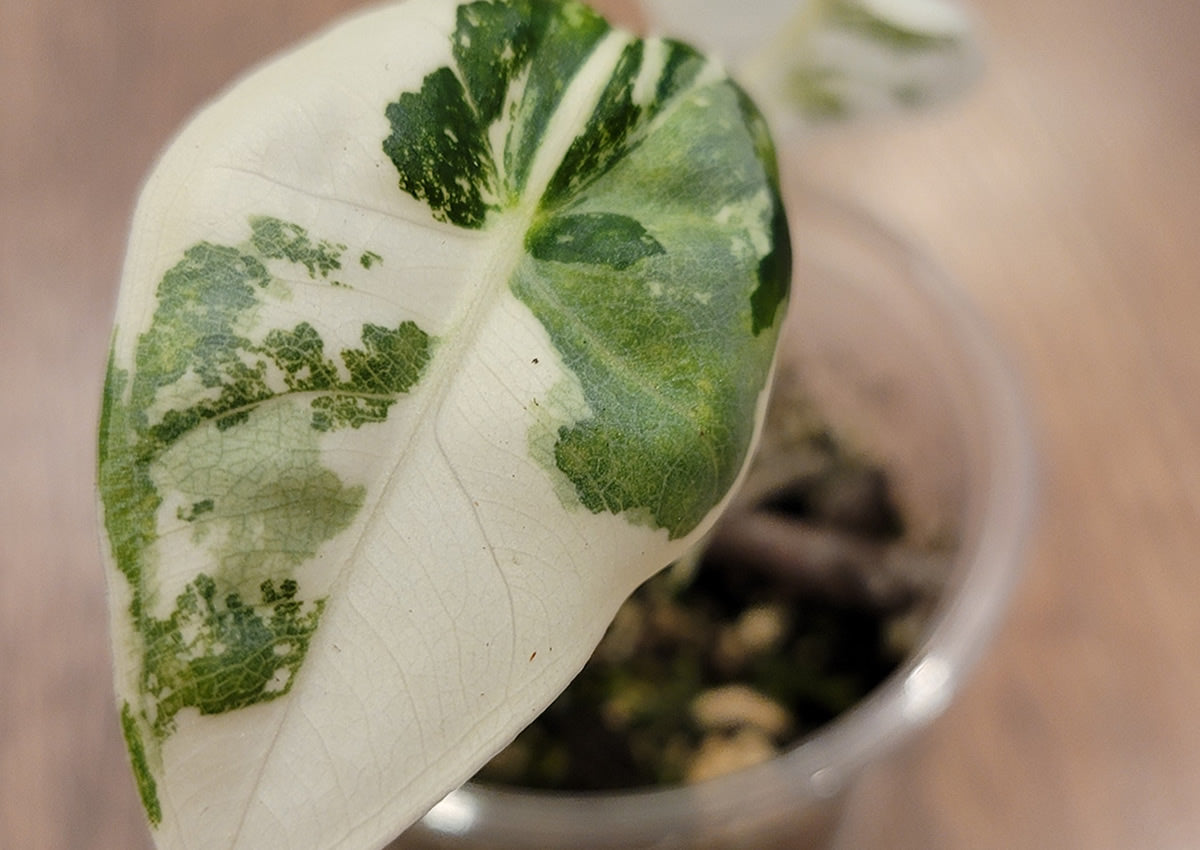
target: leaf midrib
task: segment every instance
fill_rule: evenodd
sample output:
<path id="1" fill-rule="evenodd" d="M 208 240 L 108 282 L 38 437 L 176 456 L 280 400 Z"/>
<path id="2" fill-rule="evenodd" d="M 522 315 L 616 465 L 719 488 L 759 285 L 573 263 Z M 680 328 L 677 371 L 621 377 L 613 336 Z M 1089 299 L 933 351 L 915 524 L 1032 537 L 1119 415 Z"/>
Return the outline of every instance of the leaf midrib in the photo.
<path id="1" fill-rule="evenodd" d="M 479 296 L 466 300 L 461 316 L 451 321 L 423 380 L 418 383 L 409 433 L 396 441 L 400 445 L 410 445 L 419 426 L 436 420 L 436 411 L 441 409 L 487 315 L 509 290 L 512 275 L 525 254 L 524 237 L 537 213 L 540 199 L 578 132 L 586 127 L 587 120 L 602 95 L 622 50 L 634 39 L 630 35 L 613 29 L 600 41 L 576 75 L 545 126 L 561 129 L 542 145 L 529 170 L 524 192 L 515 208 L 498 213 L 486 223 L 497 246 L 488 265 L 477 277 Z M 366 516 L 358 538 L 329 587 L 328 599 L 335 599 L 342 594 L 365 543 L 385 514 L 381 509 L 393 487 L 403 478 L 401 471 L 414 460 L 409 452 L 400 452 L 370 505 L 364 505 Z M 250 794 L 231 839 L 231 847 L 239 846 L 249 813 L 283 731 L 291 719 L 296 702 L 295 696 L 286 699 L 277 727 L 250 789 Z M 409 783 L 416 783 L 428 768 L 427 764 Z M 294 686 L 305 673 L 307 665 L 301 665 Z M 455 745 L 469 737 L 469 730 L 457 741 Z M 479 527 L 480 535 L 487 540 L 485 529 Z M 321 632 L 320 627 L 314 637 L 315 645 Z"/>

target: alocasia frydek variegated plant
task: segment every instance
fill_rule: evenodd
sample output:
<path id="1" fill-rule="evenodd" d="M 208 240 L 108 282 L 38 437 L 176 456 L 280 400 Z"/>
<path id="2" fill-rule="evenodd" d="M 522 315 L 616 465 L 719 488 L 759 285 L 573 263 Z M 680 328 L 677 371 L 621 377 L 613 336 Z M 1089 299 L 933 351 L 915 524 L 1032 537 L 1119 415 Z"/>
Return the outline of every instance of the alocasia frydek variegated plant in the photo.
<path id="1" fill-rule="evenodd" d="M 379 847 L 470 774 L 547 704 L 581 666 L 625 595 L 703 536 L 741 472 L 754 439 L 786 296 L 791 261 L 771 142 L 757 110 L 719 66 L 678 42 L 630 37 L 578 3 L 547 0 L 413 0 L 358 16 L 249 75 L 198 115 L 172 144 L 148 180 L 135 217 L 117 312 L 100 428 L 99 487 L 110 568 L 111 616 L 120 716 L 139 791 L 161 848 Z"/>
<path id="2" fill-rule="evenodd" d="M 698 46 L 715 51 L 736 70 L 735 76 L 767 113 L 776 131 L 805 131 L 866 116 L 909 110 L 940 102 L 964 90 L 977 76 L 981 58 L 970 16 L 953 0 L 756 0 L 752 15 L 745 4 L 723 0 L 640 0 L 653 26 L 668 27 Z"/>

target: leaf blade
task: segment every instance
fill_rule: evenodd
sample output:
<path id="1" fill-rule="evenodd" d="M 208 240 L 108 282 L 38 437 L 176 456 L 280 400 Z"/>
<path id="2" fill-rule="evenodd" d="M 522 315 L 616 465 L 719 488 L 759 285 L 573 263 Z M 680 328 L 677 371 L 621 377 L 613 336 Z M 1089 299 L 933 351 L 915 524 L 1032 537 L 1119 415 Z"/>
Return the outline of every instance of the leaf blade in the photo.
<path id="1" fill-rule="evenodd" d="M 656 203 L 652 222 L 615 174 L 654 146 L 653 104 L 673 50 L 705 69 L 695 54 L 657 42 L 638 50 L 580 5 L 538 2 L 474 3 L 422 0 L 364 16 L 244 80 L 198 118 L 168 153 L 140 203 L 124 279 L 101 431 L 100 489 L 110 543 L 116 676 L 135 773 L 162 847 L 376 846 L 463 780 L 557 692 L 583 663 L 621 598 L 699 536 L 741 467 L 771 356 L 773 334 L 750 326 L 774 184 L 770 149 L 747 133 L 735 88 L 725 85 L 719 126 L 742 162 L 743 211 L 710 231 L 723 240 L 741 234 L 735 282 L 724 295 L 737 329 L 729 354 L 750 355 L 737 400 L 720 415 L 739 421 L 719 473 L 679 519 L 656 516 L 644 496 L 590 507 L 554 456 L 563 434 L 596 414 L 604 364 L 585 366 L 521 286 L 528 271 L 559 286 L 554 264 L 606 269 L 599 283 L 641 285 L 640 269 L 710 234 L 701 224 L 720 210 Z M 503 92 L 467 68 L 470 47 L 492 44 L 465 10 L 495 12 L 511 43 L 514 10 L 530 30 L 528 58 L 514 48 Z M 711 308 L 664 320 L 671 336 L 721 335 Z M 549 204 L 546 190 L 573 143 L 598 137 Z M 443 144 L 445 122 L 462 120 L 478 143 L 463 153 Z M 411 133 L 397 133 L 397 105 L 411 95 L 452 109 L 401 110 Z M 647 349 L 620 366 L 642 372 L 658 355 Z M 619 430 L 642 431 L 644 420 L 626 416 Z M 696 362 L 725 349 L 697 347 Z M 584 250 L 560 250 L 565 235 Z"/>

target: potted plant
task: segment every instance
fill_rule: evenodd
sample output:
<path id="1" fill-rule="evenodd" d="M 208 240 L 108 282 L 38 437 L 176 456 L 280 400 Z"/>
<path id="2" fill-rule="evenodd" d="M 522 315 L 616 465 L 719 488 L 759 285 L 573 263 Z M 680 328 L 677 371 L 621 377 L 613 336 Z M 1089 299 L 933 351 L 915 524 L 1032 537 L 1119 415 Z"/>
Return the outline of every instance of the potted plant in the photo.
<path id="1" fill-rule="evenodd" d="M 108 549 L 117 692 L 136 782 L 161 847 L 379 847 L 468 777 L 550 701 L 584 663 L 623 598 L 647 577 L 694 548 L 730 501 L 758 434 L 790 280 L 789 234 L 767 122 L 719 66 L 680 42 L 633 38 L 578 4 L 527 0 L 416 0 L 360 15 L 248 76 L 194 119 L 167 151 L 147 183 L 132 228 L 101 419 L 99 485 Z"/>

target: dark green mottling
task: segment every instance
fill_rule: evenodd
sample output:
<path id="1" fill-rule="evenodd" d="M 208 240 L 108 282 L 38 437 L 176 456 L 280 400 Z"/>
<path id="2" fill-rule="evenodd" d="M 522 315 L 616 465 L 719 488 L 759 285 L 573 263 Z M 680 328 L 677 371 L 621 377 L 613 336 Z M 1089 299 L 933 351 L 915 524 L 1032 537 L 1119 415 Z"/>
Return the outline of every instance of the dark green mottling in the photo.
<path id="1" fill-rule="evenodd" d="M 298 225 L 268 216 L 252 216 L 250 222 L 252 232 L 251 243 L 264 258 L 283 259 L 305 266 L 311 278 L 327 278 L 330 272 L 341 268 L 341 256 L 346 249 L 345 245 L 322 240 L 314 242 L 306 230 Z"/>
<path id="2" fill-rule="evenodd" d="M 123 702 L 120 717 L 123 736 L 126 742 L 137 789 L 151 825 L 156 827 L 162 822 L 162 810 L 157 791 L 157 784 L 149 765 L 146 749 L 139 727 L 129 703 Z"/>
<path id="3" fill-rule="evenodd" d="M 383 143 L 383 150 L 396 167 L 401 190 L 428 204 L 434 218 L 463 227 L 478 228 L 483 225 L 489 212 L 496 208 L 497 178 L 485 126 L 468 101 L 462 82 L 449 68 L 442 68 L 426 77 L 420 93 L 405 93 L 386 108 L 386 116 L 393 129 Z"/>
<path id="4" fill-rule="evenodd" d="M 666 529 L 672 538 L 688 534 L 728 491 L 743 463 L 751 440 L 756 407 L 772 358 L 780 308 L 786 299 L 790 261 L 785 215 L 778 194 L 773 152 L 763 126 L 750 123 L 744 96 L 732 83 L 720 81 L 683 90 L 651 109 L 629 106 L 639 114 L 627 122 L 596 120 L 587 126 L 619 140 L 621 155 L 604 160 L 607 168 L 584 179 L 565 179 L 553 205 L 545 201 L 535 222 L 529 260 L 518 267 L 512 290 L 542 322 L 566 364 L 579 380 L 592 415 L 560 429 L 554 455 L 557 468 L 573 482 L 578 499 L 591 510 L 618 513 Z M 608 229 L 609 243 L 591 235 L 581 240 L 586 247 L 569 265 L 544 248 L 549 233 L 572 249 L 572 225 L 595 220 L 622 222 Z"/>
<path id="5" fill-rule="evenodd" d="M 201 572 L 175 600 L 174 609 L 166 619 L 147 619 L 145 627 L 147 665 L 144 685 L 157 706 L 151 728 L 159 739 L 173 731 L 176 715 L 185 707 L 197 708 L 201 714 L 216 714 L 275 699 L 287 693 L 302 662 L 324 606 L 324 600 L 304 604 L 296 598 L 298 587 L 294 580 L 262 581 L 256 598 L 247 601 L 238 591 L 219 592 L 216 580 Z"/>
<path id="6" fill-rule="evenodd" d="M 758 397 L 770 366 L 781 308 L 787 299 L 791 256 L 773 146 L 763 118 L 735 84 L 719 78 L 699 83 L 709 62 L 683 43 L 631 41 L 621 50 L 589 113 L 565 144 L 545 188 L 527 187 L 528 165 L 543 145 L 550 119 L 577 70 L 605 30 L 593 15 L 572 4 L 519 0 L 512 3 L 475 2 L 460 8 L 453 44 L 454 65 L 428 74 L 419 92 L 403 94 L 386 109 L 392 132 L 383 147 L 397 167 L 401 188 L 428 204 L 435 218 L 476 229 L 540 191 L 510 288 L 546 328 L 567 368 L 578 378 L 592 416 L 559 430 L 552 462 L 573 483 L 578 500 L 593 511 L 612 511 L 685 535 L 701 521 L 732 484 L 749 448 Z M 511 122 L 501 150 L 494 150 L 486 129 L 502 119 Z M 524 74 L 526 89 L 511 91 Z"/>
<path id="7" fill-rule="evenodd" d="M 642 259 L 663 252 L 663 248 L 638 221 L 628 216 L 600 212 L 547 217 L 534 224 L 526 235 L 526 248 L 532 256 L 540 260 L 610 266 L 617 270 L 622 270 Z"/>
<path id="8" fill-rule="evenodd" d="M 482 228 L 490 215 L 511 205 L 521 195 L 534 154 L 567 85 L 608 28 L 601 17 L 575 2 L 551 3 L 543 0 L 483 1 L 460 6 L 452 44 L 455 67 L 439 68 L 426 76 L 419 91 L 403 93 L 384 110 L 392 132 L 382 141 L 383 151 L 395 165 L 401 190 L 426 203 L 435 219 L 468 228 Z M 493 150 L 488 128 L 503 120 L 512 121 L 503 150 Z"/>
<path id="9" fill-rule="evenodd" d="M 319 433 L 384 421 L 391 406 L 418 381 L 429 358 L 431 339 L 410 320 L 393 327 L 363 322 L 360 345 L 331 355 L 315 325 L 307 322 L 268 331 L 259 343 L 253 340 L 256 310 L 269 297 L 287 297 L 287 284 L 272 275 L 273 263 L 291 264 L 318 281 L 340 267 L 345 245 L 314 238 L 301 226 L 268 216 L 250 217 L 247 240 L 238 246 L 200 242 L 188 248 L 160 280 L 151 324 L 137 339 L 130 369 L 123 369 L 110 357 L 100 421 L 98 482 L 113 559 L 130 586 L 129 618 L 141 661 L 136 680 L 142 695 L 124 703 L 122 723 L 140 793 L 152 823 L 162 821 L 152 766 L 159 743 L 175 729 L 177 714 L 187 707 L 209 715 L 272 700 L 290 691 L 326 603 L 307 592 L 292 573 L 326 541 L 347 527 L 364 504 L 364 487 L 346 484 L 320 463 Z M 166 498 L 176 505 L 172 515 L 192 529 L 193 543 L 209 556 L 162 616 L 155 545 L 161 535 L 159 512 Z"/>

